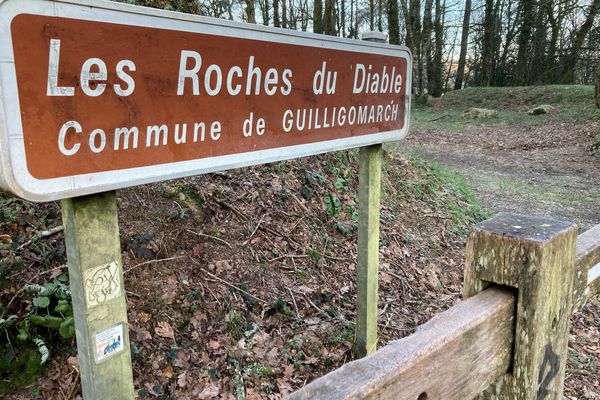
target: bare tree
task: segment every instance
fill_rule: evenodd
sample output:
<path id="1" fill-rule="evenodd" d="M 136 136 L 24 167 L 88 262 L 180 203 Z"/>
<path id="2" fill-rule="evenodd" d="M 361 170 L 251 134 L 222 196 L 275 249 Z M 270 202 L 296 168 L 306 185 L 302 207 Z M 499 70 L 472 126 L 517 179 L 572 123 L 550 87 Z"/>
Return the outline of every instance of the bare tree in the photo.
<path id="1" fill-rule="evenodd" d="M 456 90 L 462 89 L 463 84 L 467 52 L 469 31 L 471 12 L 472 4 L 472 0 L 466 0 L 462 28 L 461 43 L 459 59 L 458 63 L 456 76 L 454 88 Z"/>

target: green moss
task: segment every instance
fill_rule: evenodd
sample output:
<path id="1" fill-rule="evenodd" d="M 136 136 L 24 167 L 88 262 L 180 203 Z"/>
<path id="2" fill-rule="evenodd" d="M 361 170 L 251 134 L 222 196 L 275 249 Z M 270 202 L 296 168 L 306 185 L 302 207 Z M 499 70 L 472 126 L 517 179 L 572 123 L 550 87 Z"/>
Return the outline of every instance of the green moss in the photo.
<path id="1" fill-rule="evenodd" d="M 34 348 L 28 345 L 17 347 L 6 344 L 1 348 L 0 361 L 0 398 L 15 390 L 32 384 L 40 375 L 43 369 L 39 352 Z"/>

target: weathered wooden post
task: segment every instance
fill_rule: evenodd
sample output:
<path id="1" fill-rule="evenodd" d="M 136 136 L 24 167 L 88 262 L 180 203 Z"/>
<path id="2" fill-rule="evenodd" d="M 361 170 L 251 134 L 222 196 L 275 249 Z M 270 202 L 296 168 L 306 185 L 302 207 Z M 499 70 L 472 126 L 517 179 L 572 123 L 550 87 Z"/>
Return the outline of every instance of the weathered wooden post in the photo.
<path id="1" fill-rule="evenodd" d="M 357 315 L 355 345 L 355 352 L 358 357 L 363 357 L 375 351 L 377 347 L 378 290 L 379 252 L 380 199 L 381 185 L 381 164 L 382 144 L 378 144 L 359 148 L 359 196 L 358 231 L 357 298 Z M 367 32 L 362 35 L 362 39 L 382 43 L 386 41 L 387 35 L 380 32 Z"/>
<path id="2" fill-rule="evenodd" d="M 84 399 L 134 399 L 131 357 L 128 333 L 126 302 L 124 286 L 117 212 L 116 197 L 114 191 L 101 194 L 62 200 L 61 205 L 64 225 L 70 283 L 72 294 L 82 389 Z"/>
<path id="3" fill-rule="evenodd" d="M 476 225 L 469 235 L 466 252 L 464 295 L 469 298 L 489 285 L 501 285 L 513 288 L 517 291 L 517 297 L 514 352 L 511 369 L 496 384 L 491 386 L 482 398 L 515 399 L 561 399 L 564 379 L 568 340 L 568 330 L 571 313 L 572 291 L 575 264 L 576 224 L 513 214 L 500 214 L 494 218 Z"/>

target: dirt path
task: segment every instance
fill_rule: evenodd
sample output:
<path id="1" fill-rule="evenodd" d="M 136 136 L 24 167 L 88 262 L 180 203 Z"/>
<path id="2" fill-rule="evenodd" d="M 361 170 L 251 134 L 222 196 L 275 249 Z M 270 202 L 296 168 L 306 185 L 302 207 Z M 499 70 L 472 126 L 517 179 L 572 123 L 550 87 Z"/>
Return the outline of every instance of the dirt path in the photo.
<path id="1" fill-rule="evenodd" d="M 577 222 L 583 230 L 600 222 L 600 158 L 590 155 L 590 148 L 598 131 L 598 123 L 586 122 L 576 125 L 555 119 L 538 126 L 517 127 L 505 125 L 473 126 L 465 132 L 440 131 L 420 128 L 418 124 L 411 132 L 406 142 L 399 144 L 403 151 L 414 151 L 428 158 L 436 160 L 461 174 L 473 188 L 484 206 L 496 212 L 514 212 L 544 216 Z"/>
<path id="2" fill-rule="evenodd" d="M 599 130 L 598 122 L 587 122 L 575 125 L 552 117 L 547 124 L 523 127 L 503 125 L 489 126 L 472 126 L 464 132 L 438 129 L 423 129 L 416 125 L 406 142 L 400 144 L 402 151 L 413 151 L 428 159 L 433 159 L 457 172 L 466 179 L 484 206 L 495 212 L 513 212 L 537 215 L 576 222 L 583 231 L 600 222 L 600 158 L 590 155 L 590 149 Z M 588 351 L 598 348 L 598 337 L 600 295 L 589 301 L 584 310 L 572 316 L 564 396 L 568 399 L 600 399 L 600 385 L 596 371 L 600 362 L 598 350 Z"/>

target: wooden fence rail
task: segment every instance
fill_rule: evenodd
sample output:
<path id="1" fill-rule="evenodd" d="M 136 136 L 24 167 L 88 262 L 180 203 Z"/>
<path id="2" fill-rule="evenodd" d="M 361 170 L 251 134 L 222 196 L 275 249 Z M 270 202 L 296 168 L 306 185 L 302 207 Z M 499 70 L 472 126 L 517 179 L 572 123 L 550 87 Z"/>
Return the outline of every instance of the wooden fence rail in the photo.
<path id="1" fill-rule="evenodd" d="M 511 214 L 502 214 L 475 226 L 468 238 L 465 274 L 465 299 L 420 327 L 413 335 L 391 343 L 369 356 L 349 363 L 307 385 L 289 396 L 289 400 L 322 399 L 362 399 L 367 398 L 421 400 L 430 399 L 470 399 L 484 393 L 485 398 L 524 399 L 561 399 L 566 357 L 568 322 L 571 314 L 580 308 L 594 295 L 600 293 L 600 225 L 576 237 L 576 228 L 573 224 Z"/>
<path id="2" fill-rule="evenodd" d="M 514 294 L 506 289 L 490 288 L 450 308 L 420 327 L 417 333 L 390 344 L 369 356 L 349 363 L 304 387 L 290 396 L 290 400 L 318 400 L 375 398 L 401 400 L 433 399 L 462 400 L 474 397 L 497 379 L 506 373 L 510 365 L 513 332 Z M 476 364 L 481 368 L 471 368 Z"/>
<path id="3" fill-rule="evenodd" d="M 600 224 L 578 236 L 576 247 L 576 265 L 573 299 L 573 313 L 578 310 L 594 295 L 600 293 Z"/>

